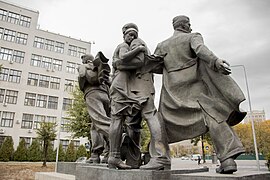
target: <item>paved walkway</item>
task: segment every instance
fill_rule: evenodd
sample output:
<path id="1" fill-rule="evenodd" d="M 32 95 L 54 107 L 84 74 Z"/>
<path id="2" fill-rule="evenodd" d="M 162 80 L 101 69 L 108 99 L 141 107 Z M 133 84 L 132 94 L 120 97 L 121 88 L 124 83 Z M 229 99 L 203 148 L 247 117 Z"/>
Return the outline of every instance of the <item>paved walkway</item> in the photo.
<path id="1" fill-rule="evenodd" d="M 212 164 L 212 161 L 210 160 L 206 160 L 206 163 L 203 163 L 199 165 L 197 161 L 187 160 L 183 160 L 180 158 L 173 158 L 172 161 L 172 169 L 180 169 L 195 168 L 207 166 L 208 167 L 210 172 L 215 172 L 215 169 L 220 165 L 218 164 Z M 236 160 L 237 165 L 238 167 L 238 171 L 258 171 L 257 165 L 257 161 L 255 160 Z M 267 171 L 269 172 L 265 163 L 267 162 L 264 160 L 260 160 L 260 171 Z"/>

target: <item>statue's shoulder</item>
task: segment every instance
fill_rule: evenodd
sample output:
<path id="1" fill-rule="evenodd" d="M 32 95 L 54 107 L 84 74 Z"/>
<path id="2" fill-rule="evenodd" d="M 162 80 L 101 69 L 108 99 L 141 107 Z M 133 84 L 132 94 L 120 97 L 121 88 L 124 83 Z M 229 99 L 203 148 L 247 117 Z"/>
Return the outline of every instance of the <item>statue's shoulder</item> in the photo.
<path id="1" fill-rule="evenodd" d="M 119 44 L 116 49 L 117 50 L 119 50 L 121 48 L 129 48 L 129 45 L 127 43 L 123 42 L 124 43 Z"/>

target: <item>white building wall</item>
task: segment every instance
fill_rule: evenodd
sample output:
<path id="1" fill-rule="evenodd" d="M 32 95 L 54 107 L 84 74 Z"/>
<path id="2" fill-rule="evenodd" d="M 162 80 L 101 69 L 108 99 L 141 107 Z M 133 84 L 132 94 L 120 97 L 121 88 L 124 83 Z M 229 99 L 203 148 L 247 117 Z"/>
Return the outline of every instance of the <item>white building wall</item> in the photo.
<path id="1" fill-rule="evenodd" d="M 58 34 L 38 29 L 38 20 L 39 12 L 2 1 L 0 1 L 0 9 L 10 12 L 29 17 L 31 18 L 31 22 L 30 27 L 26 27 L 8 22 L 0 19 L 0 28 L 7 29 L 23 33 L 28 35 L 26 46 L 15 42 L 11 42 L 4 40 L 2 35 L 0 39 L 0 48 L 4 48 L 21 51 L 25 52 L 23 63 L 9 62 L 0 58 L 0 64 L 2 64 L 4 68 L 14 69 L 22 71 L 20 83 L 16 83 L 0 80 L 0 89 L 11 90 L 18 91 L 17 104 L 12 104 L 0 103 L 0 123 L 2 118 L 2 112 L 15 112 L 15 115 L 12 127 L 4 127 L 0 124 L 0 128 L 3 132 L 0 131 L 0 136 L 13 136 L 15 150 L 19 142 L 19 137 L 26 137 L 35 138 L 36 136 L 35 130 L 23 129 L 21 127 L 23 113 L 51 116 L 55 116 L 58 123 L 61 121 L 61 117 L 65 117 L 66 115 L 65 111 L 62 111 L 63 102 L 63 98 L 71 98 L 69 92 L 65 91 L 65 79 L 77 81 L 77 70 L 75 74 L 66 72 L 66 67 L 69 61 L 76 64 L 81 64 L 81 58 L 68 55 L 69 44 L 86 49 L 86 53 L 91 53 L 91 43 L 72 38 Z M 52 109 L 28 106 L 24 106 L 25 96 L 26 92 L 58 97 L 58 105 L 57 109 Z M 55 89 L 47 88 L 36 86 L 27 85 L 28 77 L 29 72 L 49 76 L 60 78 L 60 89 Z M 30 65 L 32 54 L 34 54 L 49 57 L 55 59 L 62 60 L 62 70 L 60 71 L 38 67 L 32 66 Z M 64 43 L 64 53 L 59 53 L 39 48 L 33 47 L 35 36 Z M 62 132 L 60 134 L 60 139 L 70 139 L 71 135 L 70 133 Z M 81 144 L 84 144 L 87 140 L 84 138 L 80 138 Z"/>

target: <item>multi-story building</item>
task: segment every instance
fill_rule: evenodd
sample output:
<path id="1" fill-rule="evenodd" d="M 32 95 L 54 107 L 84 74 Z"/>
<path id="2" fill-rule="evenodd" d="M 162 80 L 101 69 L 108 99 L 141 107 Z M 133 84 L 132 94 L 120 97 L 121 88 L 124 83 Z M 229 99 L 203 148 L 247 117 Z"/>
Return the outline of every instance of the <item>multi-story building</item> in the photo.
<path id="1" fill-rule="evenodd" d="M 38 22 L 39 12 L 13 4 L 4 1 L 0 1 L 0 64 L 3 66 L 0 74 L 0 146 L 6 136 L 12 136 L 15 150 L 18 145 L 21 138 L 25 139 L 28 146 L 30 145 L 33 139 L 37 137 L 35 130 L 39 127 L 39 121 L 55 122 L 61 126 L 60 141 L 65 149 L 68 145 L 71 137 L 71 133 L 69 133 L 66 125 L 68 121 L 65 108 L 73 102 L 70 93 L 77 82 L 77 73 L 76 66 L 81 63 L 80 55 L 90 53 L 91 47 L 91 43 L 87 42 L 39 29 Z M 82 138 L 74 140 L 76 146 L 87 141 Z"/>
<path id="2" fill-rule="evenodd" d="M 253 110 L 251 114 L 251 112 L 247 112 L 247 114 L 245 118 L 244 119 L 244 123 L 248 123 L 251 122 L 252 119 L 254 122 L 261 122 L 266 120 L 265 113 L 265 111 L 263 110 Z"/>

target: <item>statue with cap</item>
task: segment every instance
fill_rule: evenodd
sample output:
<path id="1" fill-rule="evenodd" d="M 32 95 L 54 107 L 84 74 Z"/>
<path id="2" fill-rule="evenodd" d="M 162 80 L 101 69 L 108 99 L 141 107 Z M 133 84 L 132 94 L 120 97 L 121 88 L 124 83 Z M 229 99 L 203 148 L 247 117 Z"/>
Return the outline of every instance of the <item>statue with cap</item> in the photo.
<path id="1" fill-rule="evenodd" d="M 128 135 L 132 137 L 137 137 L 133 140 L 137 147 L 140 151 L 140 140 L 139 136 L 140 128 L 141 118 L 145 119 L 148 125 L 151 134 L 150 151 L 151 158 L 148 164 L 140 167 L 142 169 L 152 169 L 157 170 L 166 169 L 170 169 L 171 163 L 169 153 L 169 149 L 166 134 L 162 120 L 154 105 L 154 95 L 153 74 L 149 72 L 145 71 L 144 67 L 146 63 L 146 56 L 150 54 L 145 42 L 138 38 L 138 28 L 136 24 L 132 23 L 128 23 L 122 27 L 124 42 L 118 45 L 114 52 L 112 65 L 114 69 L 113 73 L 112 82 L 110 89 L 111 99 L 111 107 L 112 111 L 111 118 L 111 122 L 109 134 L 110 146 L 110 156 L 108 162 L 109 168 L 122 169 L 128 169 L 133 167 L 123 162 L 120 157 L 121 151 L 121 142 L 124 125 L 126 124 Z"/>
<path id="2" fill-rule="evenodd" d="M 88 113 L 92 122 L 90 131 L 92 144 L 91 151 L 91 157 L 86 161 L 89 163 L 107 163 L 108 159 L 109 147 L 108 137 L 110 122 L 110 108 L 109 85 L 109 81 L 108 76 L 110 72 L 110 68 L 108 64 L 107 65 L 108 60 L 103 54 L 102 52 L 98 52 L 95 58 L 90 54 L 86 54 L 81 57 L 82 61 L 82 64 L 78 66 L 78 73 L 79 71 L 78 81 L 80 90 L 84 93 L 84 97 L 86 104 Z M 100 156 L 102 153 L 104 157 L 101 161 Z"/>
<path id="3" fill-rule="evenodd" d="M 228 62 L 219 58 L 211 51 L 207 47 L 204 43 L 201 33 L 191 33 L 190 19 L 187 16 L 181 15 L 173 18 L 173 23 L 174 32 L 172 36 L 158 44 L 154 53 L 156 56 L 166 54 L 161 65 L 159 70 L 163 75 L 163 82 L 162 86 L 159 106 L 159 110 L 164 120 L 168 137 L 169 143 L 179 142 L 186 139 L 190 139 L 209 132 L 218 158 L 221 164 L 216 170 L 217 173 L 230 174 L 237 171 L 237 166 L 234 160 L 238 156 L 244 152 L 243 145 L 231 127 L 239 123 L 245 117 L 246 113 L 240 111 L 239 106 L 241 102 L 245 100 L 244 94 L 236 83 L 229 75 L 231 72 Z"/>

